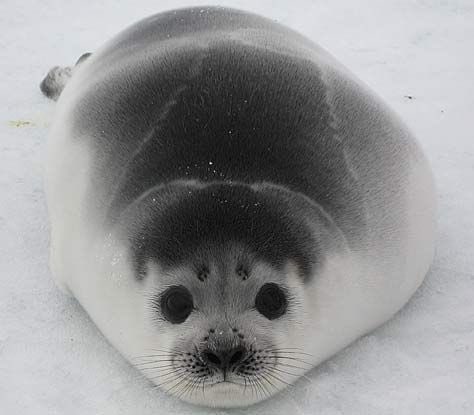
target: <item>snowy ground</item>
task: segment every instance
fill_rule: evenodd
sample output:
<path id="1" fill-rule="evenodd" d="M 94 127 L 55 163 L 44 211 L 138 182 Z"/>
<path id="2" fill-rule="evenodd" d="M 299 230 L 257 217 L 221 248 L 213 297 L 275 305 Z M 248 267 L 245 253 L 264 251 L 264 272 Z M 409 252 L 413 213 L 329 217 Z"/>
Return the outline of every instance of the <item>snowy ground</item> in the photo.
<path id="1" fill-rule="evenodd" d="M 370 334 L 312 372 L 307 380 L 301 380 L 296 387 L 265 403 L 247 410 L 215 411 L 211 413 L 288 414 L 474 414 L 474 134 L 474 2 L 470 0 L 386 0 L 382 1 L 222 0 L 220 4 L 252 10 L 289 25 L 321 44 L 382 96 L 402 116 L 417 135 L 432 162 L 439 191 L 439 234 L 436 258 L 429 276 L 411 301 L 392 321 Z M 42 164 L 52 103 L 41 96 L 37 85 L 51 65 L 73 63 L 82 52 L 94 50 L 106 39 L 137 19 L 164 9 L 201 4 L 195 1 L 129 1 L 105 0 L 86 7 L 83 1 L 40 0 L 1 0 L 0 81 L 0 194 L 0 413 L 5 415 L 28 414 L 205 414 L 209 411 L 182 404 L 153 389 L 108 344 L 75 301 L 63 295 L 53 286 L 47 264 L 48 228 L 42 182 Z"/>

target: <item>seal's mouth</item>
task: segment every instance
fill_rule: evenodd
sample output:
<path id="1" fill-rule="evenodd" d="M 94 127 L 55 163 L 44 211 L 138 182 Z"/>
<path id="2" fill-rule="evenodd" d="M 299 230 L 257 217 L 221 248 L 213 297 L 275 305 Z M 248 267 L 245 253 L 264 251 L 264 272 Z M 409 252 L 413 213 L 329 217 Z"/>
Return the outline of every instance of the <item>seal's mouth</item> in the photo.
<path id="1" fill-rule="evenodd" d="M 206 387 L 213 392 L 218 393 L 222 393 L 235 392 L 236 389 L 240 389 L 243 386 L 238 383 L 232 381 L 226 380 L 221 380 L 223 381 L 218 381 L 214 383 L 206 385 Z"/>
<path id="2" fill-rule="evenodd" d="M 230 381 L 228 380 L 220 380 L 222 381 L 217 381 L 209 385 L 209 386 L 222 385 L 233 385 L 242 386 L 239 383 Z"/>

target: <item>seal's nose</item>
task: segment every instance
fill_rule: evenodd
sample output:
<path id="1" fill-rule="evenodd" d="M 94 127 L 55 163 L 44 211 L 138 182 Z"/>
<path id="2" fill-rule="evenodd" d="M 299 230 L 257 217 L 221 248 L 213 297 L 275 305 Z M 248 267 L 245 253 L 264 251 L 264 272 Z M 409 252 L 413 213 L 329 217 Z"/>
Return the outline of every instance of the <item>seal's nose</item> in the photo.
<path id="1" fill-rule="evenodd" d="M 206 364 L 222 370 L 227 370 L 237 365 L 242 362 L 245 357 L 246 353 L 246 349 L 242 346 L 238 346 L 233 348 L 228 349 L 218 350 L 212 351 L 208 349 L 202 353 L 202 357 Z"/>

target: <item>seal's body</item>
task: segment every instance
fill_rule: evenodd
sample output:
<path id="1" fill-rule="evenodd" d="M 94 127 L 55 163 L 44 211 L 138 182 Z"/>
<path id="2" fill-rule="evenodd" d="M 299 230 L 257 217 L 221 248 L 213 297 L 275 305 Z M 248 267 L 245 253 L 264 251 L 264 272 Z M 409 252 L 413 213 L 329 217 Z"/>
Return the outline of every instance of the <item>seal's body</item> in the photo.
<path id="1" fill-rule="evenodd" d="M 297 33 L 262 17 L 224 8 L 196 8 L 161 13 L 136 23 L 79 63 L 60 98 L 49 144 L 47 171 L 47 195 L 52 227 L 51 267 L 58 283 L 77 298 L 109 340 L 156 384 L 190 402 L 216 406 L 248 405 L 269 396 L 303 373 L 391 317 L 404 304 L 421 283 L 432 259 L 434 240 L 434 194 L 431 171 L 417 143 L 399 119 L 360 82 L 326 52 Z"/>

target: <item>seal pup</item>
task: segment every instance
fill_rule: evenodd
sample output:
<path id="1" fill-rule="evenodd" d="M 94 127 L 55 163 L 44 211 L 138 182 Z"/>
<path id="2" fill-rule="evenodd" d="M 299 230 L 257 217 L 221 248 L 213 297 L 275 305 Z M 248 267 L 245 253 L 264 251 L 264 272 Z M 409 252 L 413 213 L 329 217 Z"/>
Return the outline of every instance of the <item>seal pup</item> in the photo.
<path id="1" fill-rule="evenodd" d="M 56 68 L 42 83 L 42 90 L 53 99 L 60 96 L 48 146 L 46 191 L 51 224 L 51 269 L 59 285 L 76 297 L 109 341 L 156 385 L 190 403 L 226 407 L 250 405 L 269 397 L 296 381 L 301 375 L 390 318 L 401 308 L 421 283 L 433 257 L 435 202 L 431 170 L 418 144 L 400 119 L 376 95 L 325 51 L 301 35 L 266 18 L 238 10 L 216 7 L 180 9 L 151 16 L 129 27 L 71 69 Z"/>

